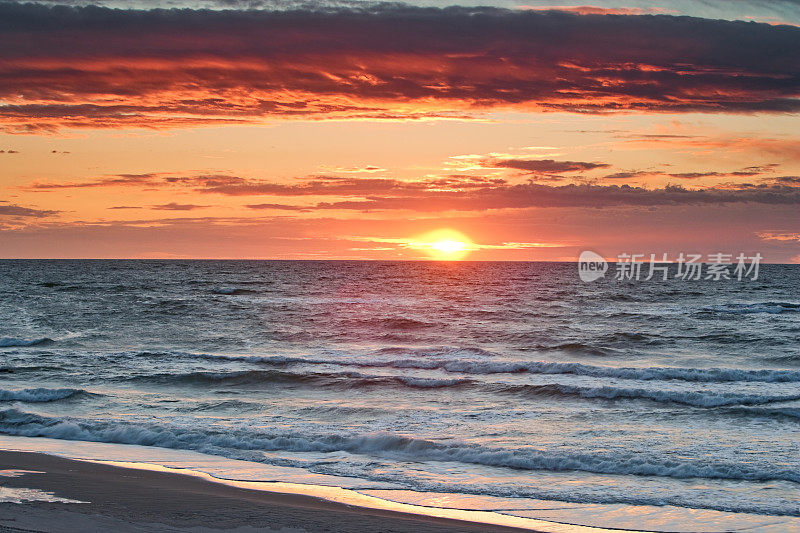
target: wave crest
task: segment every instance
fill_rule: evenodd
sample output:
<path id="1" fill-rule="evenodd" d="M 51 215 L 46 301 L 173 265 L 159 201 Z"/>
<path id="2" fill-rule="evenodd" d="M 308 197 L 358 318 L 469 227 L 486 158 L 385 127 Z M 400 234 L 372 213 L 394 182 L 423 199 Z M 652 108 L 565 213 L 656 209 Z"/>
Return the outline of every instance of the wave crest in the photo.
<path id="1" fill-rule="evenodd" d="M 0 338 L 0 348 L 9 347 L 26 347 L 49 344 L 54 342 L 51 338 L 44 337 L 30 340 L 10 337 Z"/>
<path id="2" fill-rule="evenodd" d="M 51 402 L 80 396 L 95 395 L 82 389 L 64 388 L 57 389 L 39 388 L 29 388 L 18 390 L 6 390 L 0 389 L 0 401 L 14 401 L 30 403 L 38 403 Z"/>

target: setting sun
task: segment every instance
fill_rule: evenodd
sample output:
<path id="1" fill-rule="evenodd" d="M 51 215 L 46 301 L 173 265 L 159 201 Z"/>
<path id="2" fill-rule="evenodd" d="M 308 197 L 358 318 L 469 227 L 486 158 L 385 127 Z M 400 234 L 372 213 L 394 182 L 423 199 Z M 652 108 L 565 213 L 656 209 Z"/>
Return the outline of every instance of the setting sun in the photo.
<path id="1" fill-rule="evenodd" d="M 475 249 L 474 244 L 463 234 L 455 230 L 447 229 L 441 229 L 426 234 L 411 243 L 412 247 L 423 251 L 430 255 L 433 259 L 440 260 L 458 260 L 462 259 L 471 251 Z"/>

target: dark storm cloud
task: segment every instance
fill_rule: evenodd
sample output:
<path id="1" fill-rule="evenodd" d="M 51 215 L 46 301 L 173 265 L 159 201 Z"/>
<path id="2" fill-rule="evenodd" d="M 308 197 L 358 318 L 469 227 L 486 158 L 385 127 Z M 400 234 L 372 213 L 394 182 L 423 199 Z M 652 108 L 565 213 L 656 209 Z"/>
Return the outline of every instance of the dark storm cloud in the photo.
<path id="1" fill-rule="evenodd" d="M 0 97 L 6 101 L 0 113 L 0 125 L 10 132 L 46 132 L 62 127 L 173 127 L 262 120 L 266 117 L 311 118 L 426 118 L 500 108 L 586 112 L 629 110 L 648 112 L 794 112 L 800 110 L 800 28 L 662 15 L 620 16 L 455 7 L 440 9 L 387 4 L 348 8 L 311 8 L 279 11 L 134 10 L 0 3 L 0 48 L 4 53 L 0 72 Z"/>

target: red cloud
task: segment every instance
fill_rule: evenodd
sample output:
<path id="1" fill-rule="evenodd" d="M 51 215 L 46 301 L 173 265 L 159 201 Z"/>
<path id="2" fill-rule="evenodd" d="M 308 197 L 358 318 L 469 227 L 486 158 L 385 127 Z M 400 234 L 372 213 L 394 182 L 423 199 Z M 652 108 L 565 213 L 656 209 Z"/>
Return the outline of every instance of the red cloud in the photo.
<path id="1" fill-rule="evenodd" d="M 11 132 L 48 132 L 63 127 L 174 127 L 251 122 L 268 118 L 413 119 L 463 117 L 478 111 L 500 108 L 586 112 L 634 111 L 779 112 L 800 110 L 800 60 L 795 52 L 800 46 L 800 28 L 666 16 L 619 16 L 478 8 L 428 9 L 394 5 L 348 10 L 267 12 L 263 11 L 118 10 L 4 3 L 0 4 L 0 47 L 4 52 L 0 75 L 0 127 Z"/>

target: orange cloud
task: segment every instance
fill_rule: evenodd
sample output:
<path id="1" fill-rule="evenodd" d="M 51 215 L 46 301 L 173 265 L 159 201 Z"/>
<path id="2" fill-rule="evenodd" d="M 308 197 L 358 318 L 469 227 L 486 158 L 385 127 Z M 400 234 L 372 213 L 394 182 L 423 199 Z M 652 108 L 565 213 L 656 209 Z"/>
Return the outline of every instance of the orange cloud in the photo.
<path id="1" fill-rule="evenodd" d="M 575 13 L 477 8 L 428 9 L 389 4 L 361 9 L 318 11 L 143 11 L 1 3 L 0 46 L 5 52 L 0 70 L 0 128 L 11 133 L 47 133 L 63 128 L 163 128 L 248 123 L 270 119 L 413 120 L 463 118 L 488 110 L 599 112 L 628 111 L 653 112 L 783 112 L 800 110 L 800 65 L 792 51 L 800 48 L 800 28 L 670 16 L 606 16 L 578 7 Z"/>

